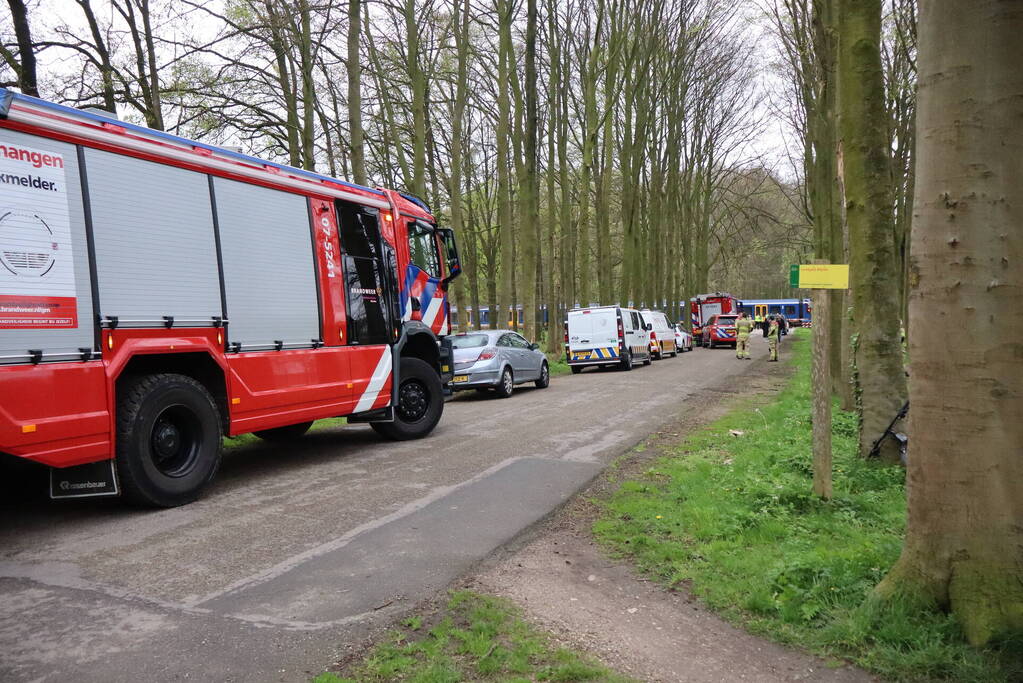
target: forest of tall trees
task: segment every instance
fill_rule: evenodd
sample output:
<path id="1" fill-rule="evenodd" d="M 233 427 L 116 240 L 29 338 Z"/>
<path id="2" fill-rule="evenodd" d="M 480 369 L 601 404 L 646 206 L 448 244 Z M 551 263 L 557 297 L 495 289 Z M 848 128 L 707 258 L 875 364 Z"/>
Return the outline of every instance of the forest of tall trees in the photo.
<path id="1" fill-rule="evenodd" d="M 31 12 L 2 36 L 6 69 L 0 75 L 9 86 L 36 72 L 41 96 L 76 106 L 97 105 L 149 126 L 360 182 L 399 188 L 423 198 L 460 235 L 466 274 L 452 289 L 458 308 L 526 306 L 525 334 L 547 338 L 550 352 L 557 351 L 559 334 L 537 329 L 537 310 L 591 302 L 630 301 L 664 308 L 681 318 L 678 302 L 707 289 L 727 289 L 746 296 L 787 296 L 785 268 L 814 251 L 800 176 L 756 143 L 770 125 L 762 13 L 741 0 L 536 0 L 405 0 L 394 2 L 287 0 L 74 0 L 55 13 Z M 14 18 L 22 2 L 9 0 Z"/>
<path id="2" fill-rule="evenodd" d="M 1019 270 L 1009 235 L 1020 232 L 1008 213 L 972 214 L 965 210 L 979 196 L 1004 202 L 1020 171 L 971 176 L 1006 151 L 978 133 L 992 111 L 991 128 L 1019 142 L 1019 111 L 997 99 L 997 87 L 1019 97 L 1019 3 L 949 3 L 909 0 L 141 0 L 8 0 L 0 22 L 0 84 L 73 106 L 98 106 L 145 125 L 359 182 L 397 188 L 421 197 L 459 236 L 465 274 L 451 289 L 452 303 L 462 311 L 487 307 L 498 321 L 516 304 L 525 307 L 524 335 L 559 353 L 561 312 L 576 304 L 624 302 L 652 306 L 684 321 L 681 304 L 697 293 L 721 288 L 742 297 L 787 297 L 787 265 L 815 259 L 851 264 L 851 290 L 830 293 L 831 388 L 860 418 L 860 451 L 866 454 L 910 395 L 926 416 L 914 418 L 917 431 L 926 432 L 948 408 L 935 399 L 951 370 L 977 373 L 960 390 L 988 386 L 989 414 L 966 414 L 962 438 L 978 433 L 977 421 L 1004 415 L 987 426 L 1015 463 L 987 452 L 968 473 L 949 469 L 957 446 L 937 429 L 910 451 L 910 544 L 883 591 L 915 590 L 968 615 L 970 639 L 980 644 L 1021 623 L 1019 519 L 1019 348 L 987 347 L 992 358 L 1011 359 L 1017 366 L 991 364 L 1015 383 L 992 379 L 993 371 L 927 355 L 936 339 L 955 341 L 949 321 L 975 322 L 970 338 L 979 341 L 1000 318 L 1000 334 L 1017 337 Z M 913 485 L 933 502 L 968 480 L 982 519 L 996 519 L 999 537 L 976 536 L 976 528 L 913 501 Z M 1003 230 L 965 255 L 969 220 L 982 229 Z M 963 127 L 942 118 L 959 87 L 965 94 L 954 102 L 973 123 Z M 911 361 L 934 376 L 907 380 L 902 341 L 907 330 Z M 987 89 L 970 80 L 971 59 L 986 54 Z M 928 107 L 917 139 L 917 70 L 931 74 L 919 87 Z M 963 301 L 934 318 L 939 289 Z M 954 154 L 987 151 L 953 174 Z M 994 25 L 1001 27 L 996 52 L 982 47 Z M 950 259 L 960 275 L 929 279 Z M 898 450 L 882 442 L 882 457 L 897 462 Z M 938 224 L 960 212 L 959 231 Z M 917 183 L 916 156 L 929 162 Z M 1001 467 L 1010 481 L 990 478 Z"/>

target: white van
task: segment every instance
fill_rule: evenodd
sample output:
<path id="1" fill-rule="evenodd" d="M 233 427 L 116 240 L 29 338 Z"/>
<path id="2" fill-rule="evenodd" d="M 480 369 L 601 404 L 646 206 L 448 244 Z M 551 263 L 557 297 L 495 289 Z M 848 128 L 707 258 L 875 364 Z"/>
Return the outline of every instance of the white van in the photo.
<path id="1" fill-rule="evenodd" d="M 668 353 L 672 357 L 677 357 L 678 351 L 674 329 L 663 312 L 645 309 L 640 312 L 645 322 L 651 326 L 650 342 L 651 352 L 654 358 L 660 360 Z"/>
<path id="2" fill-rule="evenodd" d="M 624 370 L 631 370 L 635 361 L 640 360 L 647 366 L 652 360 L 649 347 L 650 331 L 638 310 L 616 306 L 601 306 L 573 309 L 568 312 L 565 337 L 565 355 L 573 373 L 579 374 L 585 366 L 601 366 L 618 365 Z"/>

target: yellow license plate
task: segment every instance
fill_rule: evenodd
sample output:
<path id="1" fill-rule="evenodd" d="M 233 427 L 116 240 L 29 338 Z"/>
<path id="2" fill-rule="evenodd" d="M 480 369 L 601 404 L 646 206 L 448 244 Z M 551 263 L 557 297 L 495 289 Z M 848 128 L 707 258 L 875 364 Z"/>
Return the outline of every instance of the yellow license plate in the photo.
<path id="1" fill-rule="evenodd" d="M 469 381 L 469 375 L 455 375 L 452 380 L 455 383 L 463 383 Z"/>

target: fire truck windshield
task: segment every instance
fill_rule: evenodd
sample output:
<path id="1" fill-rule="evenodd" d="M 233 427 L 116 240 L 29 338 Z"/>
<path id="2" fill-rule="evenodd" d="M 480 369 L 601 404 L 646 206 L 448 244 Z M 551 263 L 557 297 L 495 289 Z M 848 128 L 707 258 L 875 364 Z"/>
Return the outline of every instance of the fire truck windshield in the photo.
<path id="1" fill-rule="evenodd" d="M 440 264 L 436 241 L 433 227 L 418 221 L 408 223 L 409 245 L 411 262 L 432 277 L 440 277 Z"/>

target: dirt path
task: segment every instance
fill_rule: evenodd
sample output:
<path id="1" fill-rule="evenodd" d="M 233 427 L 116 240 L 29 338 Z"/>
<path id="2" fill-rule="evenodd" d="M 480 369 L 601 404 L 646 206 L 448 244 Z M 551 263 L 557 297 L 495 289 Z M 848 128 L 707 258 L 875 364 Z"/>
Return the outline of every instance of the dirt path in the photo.
<path id="1" fill-rule="evenodd" d="M 681 417 L 649 439 L 573 501 L 513 549 L 494 559 L 464 585 L 476 591 L 507 597 L 522 608 L 528 618 L 567 645 L 590 652 L 613 669 L 646 681 L 720 682 L 725 681 L 876 681 L 862 670 L 833 663 L 766 641 L 733 627 L 706 608 L 684 590 L 669 591 L 637 574 L 627 563 L 611 559 L 594 543 L 590 532 L 596 508 L 586 501 L 607 494 L 616 487 L 615 481 L 642 471 L 667 443 L 676 443 L 683 434 L 724 414 L 736 397 L 729 390 L 723 388 L 700 395 L 699 410 L 683 408 Z M 765 372 L 749 379 L 745 389 L 764 400 L 777 391 L 788 371 L 784 365 L 764 365 Z"/>

